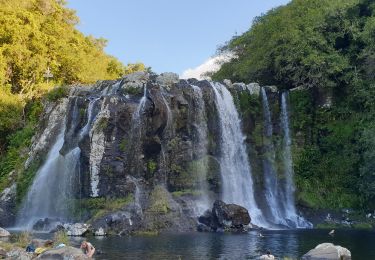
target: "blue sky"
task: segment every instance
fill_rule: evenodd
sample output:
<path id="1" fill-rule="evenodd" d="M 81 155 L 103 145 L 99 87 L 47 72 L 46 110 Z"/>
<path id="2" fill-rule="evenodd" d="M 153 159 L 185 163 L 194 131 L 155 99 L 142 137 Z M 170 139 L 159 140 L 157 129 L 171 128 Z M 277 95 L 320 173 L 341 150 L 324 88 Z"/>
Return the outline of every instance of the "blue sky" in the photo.
<path id="1" fill-rule="evenodd" d="M 172 71 L 180 74 L 190 68 L 194 68 L 205 62 L 211 56 L 215 54 L 217 47 L 230 39 L 233 35 L 242 33 L 249 28 L 254 17 L 266 12 L 270 9 L 277 6 L 287 4 L 290 0 L 160 0 L 68 0 L 68 6 L 76 11 L 81 20 L 78 29 L 87 35 L 90 34 L 96 37 L 104 37 L 109 41 L 106 52 L 118 58 L 125 64 L 129 63 L 142 62 L 151 67 L 157 73 Z"/>

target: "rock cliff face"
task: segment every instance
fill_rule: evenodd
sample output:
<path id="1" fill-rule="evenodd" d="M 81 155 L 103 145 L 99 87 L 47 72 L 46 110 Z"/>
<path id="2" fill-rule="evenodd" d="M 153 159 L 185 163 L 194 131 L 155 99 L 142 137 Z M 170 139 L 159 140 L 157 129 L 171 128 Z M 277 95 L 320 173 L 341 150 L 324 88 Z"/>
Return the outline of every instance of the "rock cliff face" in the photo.
<path id="1" fill-rule="evenodd" d="M 209 81 L 179 80 L 178 76 L 172 73 L 157 75 L 139 72 L 115 81 L 101 81 L 90 87 L 82 86 L 72 87 L 69 96 L 46 108 L 39 133 L 35 137 L 26 166 L 40 161 L 44 170 L 36 173 L 36 181 L 43 173 L 48 177 L 51 171 L 60 173 L 55 182 L 33 184 L 21 210 L 18 219 L 18 225 L 24 225 L 25 216 L 35 222 L 41 218 L 59 218 L 59 210 L 69 211 L 71 215 L 60 221 L 88 221 L 97 229 L 104 228 L 105 232 L 128 233 L 142 231 L 186 231 L 195 229 L 197 217 L 204 213 L 216 199 L 222 198 L 222 185 L 226 180 L 224 171 L 220 164 L 223 153 L 221 145 L 223 126 L 218 110 L 217 97 L 217 90 Z M 226 82 L 223 86 L 230 91 L 241 118 L 250 170 L 255 180 L 255 187 L 249 187 L 266 219 L 268 205 L 263 195 L 264 185 L 262 179 L 262 154 L 267 153 L 263 149 L 262 133 L 263 121 L 259 111 L 252 111 L 250 106 L 259 107 L 261 88 L 256 84 L 233 84 Z M 38 203 L 43 204 L 43 196 L 37 194 L 41 186 L 48 191 L 59 187 L 60 194 L 55 195 L 65 198 L 45 209 L 28 217 L 27 205 L 38 208 Z M 267 87 L 271 104 L 278 109 L 280 95 L 271 87 Z M 60 157 L 52 160 L 48 153 L 57 147 Z M 276 135 L 280 132 L 279 124 L 274 125 Z M 71 169 L 58 170 L 68 164 Z"/>

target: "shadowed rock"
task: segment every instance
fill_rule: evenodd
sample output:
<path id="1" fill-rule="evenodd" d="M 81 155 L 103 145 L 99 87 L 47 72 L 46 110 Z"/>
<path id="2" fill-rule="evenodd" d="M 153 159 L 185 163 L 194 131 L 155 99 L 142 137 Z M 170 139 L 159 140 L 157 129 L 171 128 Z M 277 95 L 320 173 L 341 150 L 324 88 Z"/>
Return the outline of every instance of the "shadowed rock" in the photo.
<path id="1" fill-rule="evenodd" d="M 235 204 L 227 204 L 220 200 L 216 200 L 213 206 L 212 211 L 206 211 L 205 214 L 199 217 L 198 221 L 208 227 L 213 231 L 218 231 L 223 230 L 231 232 L 241 232 L 246 231 L 249 224 L 250 224 L 251 220 L 250 216 L 246 208 Z M 198 231 L 203 231 L 208 230 L 202 226 L 198 226 Z"/>

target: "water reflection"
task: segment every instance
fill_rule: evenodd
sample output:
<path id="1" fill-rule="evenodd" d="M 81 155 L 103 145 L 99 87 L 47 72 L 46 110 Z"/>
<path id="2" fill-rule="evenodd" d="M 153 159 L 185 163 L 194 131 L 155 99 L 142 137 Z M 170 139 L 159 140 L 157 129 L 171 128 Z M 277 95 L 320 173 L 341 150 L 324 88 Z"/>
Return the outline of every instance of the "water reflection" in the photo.
<path id="1" fill-rule="evenodd" d="M 257 259 L 269 249 L 278 259 L 299 259 L 302 255 L 321 243 L 328 242 L 343 246 L 351 250 L 353 259 L 375 259 L 375 250 L 373 246 L 375 243 L 375 232 L 371 231 L 351 231 L 337 230 L 334 237 L 329 236 L 327 230 L 285 230 L 283 231 L 262 231 L 262 237 L 260 237 L 258 231 L 253 231 L 247 234 L 218 234 L 202 233 L 180 234 L 168 234 L 157 236 L 109 237 L 103 238 L 91 238 L 89 239 L 102 254 L 96 256 L 95 259 L 148 259 L 152 260 L 157 259 L 173 260 L 184 259 L 220 259 L 224 260 L 245 259 Z M 78 246 L 82 238 L 74 240 L 73 244 Z"/>

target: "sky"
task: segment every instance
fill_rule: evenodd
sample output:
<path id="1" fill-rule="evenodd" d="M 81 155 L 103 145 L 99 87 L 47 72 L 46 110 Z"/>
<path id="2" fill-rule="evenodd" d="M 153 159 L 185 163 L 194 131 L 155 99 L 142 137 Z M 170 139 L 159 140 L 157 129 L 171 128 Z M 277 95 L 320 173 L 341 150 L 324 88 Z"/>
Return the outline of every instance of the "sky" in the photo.
<path id="1" fill-rule="evenodd" d="M 108 42 L 106 49 L 107 53 L 116 57 L 125 64 L 141 62 L 157 73 L 168 72 L 175 72 L 181 75 L 190 76 L 214 66 L 212 58 L 216 53 L 217 48 L 232 38 L 232 36 L 241 34 L 249 29 L 254 18 L 275 7 L 287 4 L 290 0 L 68 0 L 68 7 L 76 10 L 80 20 L 78 29 L 87 35 L 106 38 Z"/>

